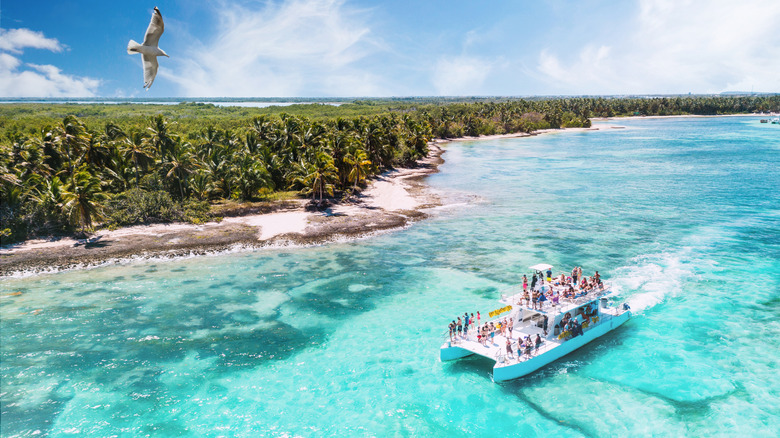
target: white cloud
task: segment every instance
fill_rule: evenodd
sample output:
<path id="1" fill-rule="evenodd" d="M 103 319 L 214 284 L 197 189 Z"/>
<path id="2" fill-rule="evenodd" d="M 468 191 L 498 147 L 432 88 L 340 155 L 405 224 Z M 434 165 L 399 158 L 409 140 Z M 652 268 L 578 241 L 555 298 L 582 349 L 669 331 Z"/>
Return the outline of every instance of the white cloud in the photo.
<path id="1" fill-rule="evenodd" d="M 0 50 L 8 51 L 13 53 L 20 54 L 24 48 L 46 49 L 55 52 L 61 52 L 64 47 L 57 39 L 50 38 L 46 38 L 42 32 L 37 32 L 23 28 L 18 29 L 0 29 Z"/>
<path id="2" fill-rule="evenodd" d="M 380 77 L 365 72 L 357 62 L 378 51 L 380 43 L 373 39 L 363 11 L 349 8 L 340 0 L 296 0 L 283 3 L 252 3 L 248 6 L 220 4 L 214 9 L 219 23 L 215 38 L 193 44 L 171 71 L 161 68 L 160 74 L 180 85 L 185 96 L 290 96 L 313 95 L 375 95 L 381 92 Z"/>
<path id="3" fill-rule="evenodd" d="M 780 3 L 751 0 L 736 2 L 727 0 L 699 1 L 641 0 L 639 11 L 633 31 L 627 35 L 616 35 L 611 41 L 603 43 L 589 42 L 582 47 L 577 58 L 565 61 L 558 55 L 544 49 L 539 56 L 538 71 L 558 92 L 584 94 L 660 93 L 713 93 L 730 90 L 780 92 L 780 35 L 776 27 L 780 20 Z"/>
<path id="4" fill-rule="evenodd" d="M 434 67 L 433 74 L 433 82 L 438 95 L 451 96 L 473 95 L 479 92 L 482 85 L 485 81 L 493 66 L 486 60 L 476 57 L 462 55 L 453 57 L 443 57 L 439 59 Z"/>
<path id="5" fill-rule="evenodd" d="M 64 47 L 56 39 L 46 38 L 42 33 L 32 31 L 28 29 L 14 29 L 8 30 L 0 29 L 0 75 L 0 96 L 7 97 L 64 97 L 68 96 L 83 97 L 94 96 L 101 81 L 95 79 L 64 74 L 58 67 L 51 65 L 25 64 L 19 58 L 3 51 L 21 55 L 24 48 L 31 48 L 44 49 L 60 53 Z"/>

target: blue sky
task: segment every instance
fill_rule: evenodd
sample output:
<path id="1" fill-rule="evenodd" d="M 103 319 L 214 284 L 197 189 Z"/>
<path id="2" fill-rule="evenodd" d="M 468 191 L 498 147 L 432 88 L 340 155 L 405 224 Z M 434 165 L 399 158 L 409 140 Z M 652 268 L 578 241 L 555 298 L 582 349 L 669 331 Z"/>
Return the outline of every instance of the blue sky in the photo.
<path id="1" fill-rule="evenodd" d="M 713 93 L 728 91 L 780 92 L 780 2 L 751 0 L 645 0 L 623 1 L 583 0 L 478 0 L 358 1 L 354 0 L 226 1 L 199 2 L 178 0 L 129 1 L 3 0 L 0 4 L 0 97 L 98 96 L 115 97 L 271 97 L 628 94 Z M 161 8 L 166 29 L 159 46 L 172 57 L 161 59 L 158 77 L 149 91 L 143 90 L 141 59 L 125 52 L 128 39 L 142 40 L 154 6 Z"/>

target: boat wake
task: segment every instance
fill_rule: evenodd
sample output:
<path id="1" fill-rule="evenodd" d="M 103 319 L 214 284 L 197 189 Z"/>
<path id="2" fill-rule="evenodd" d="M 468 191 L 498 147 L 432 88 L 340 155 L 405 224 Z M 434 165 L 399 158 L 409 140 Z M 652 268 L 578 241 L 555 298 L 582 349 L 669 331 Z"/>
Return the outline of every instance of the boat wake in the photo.
<path id="1" fill-rule="evenodd" d="M 626 297 L 627 301 L 633 312 L 639 313 L 660 303 L 669 297 L 673 297 L 681 293 L 686 282 L 696 277 L 695 269 L 691 262 L 693 247 L 685 247 L 676 252 L 668 252 L 638 256 L 632 260 L 632 264 L 617 269 L 612 276 L 611 282 L 614 294 Z"/>

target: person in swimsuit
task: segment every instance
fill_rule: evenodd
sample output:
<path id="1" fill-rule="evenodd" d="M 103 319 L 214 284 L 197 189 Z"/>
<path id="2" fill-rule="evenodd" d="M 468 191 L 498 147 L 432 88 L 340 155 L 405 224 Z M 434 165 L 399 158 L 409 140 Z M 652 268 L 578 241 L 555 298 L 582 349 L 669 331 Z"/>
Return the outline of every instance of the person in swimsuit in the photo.
<path id="1" fill-rule="evenodd" d="M 524 293 L 527 289 L 528 285 L 528 280 L 526 276 L 527 275 L 523 275 L 523 287 Z"/>
<path id="2" fill-rule="evenodd" d="M 513 320 L 511 317 L 508 322 L 508 328 L 509 336 L 510 340 L 512 338 L 513 324 Z"/>
<path id="3" fill-rule="evenodd" d="M 513 351 L 511 346 L 511 342 L 508 338 L 506 341 L 506 346 L 507 356 L 513 356 Z"/>
<path id="4" fill-rule="evenodd" d="M 532 307 L 533 309 L 537 309 L 537 308 L 539 297 L 542 294 L 539 292 L 534 292 L 532 296 L 532 302 L 533 306 Z"/>

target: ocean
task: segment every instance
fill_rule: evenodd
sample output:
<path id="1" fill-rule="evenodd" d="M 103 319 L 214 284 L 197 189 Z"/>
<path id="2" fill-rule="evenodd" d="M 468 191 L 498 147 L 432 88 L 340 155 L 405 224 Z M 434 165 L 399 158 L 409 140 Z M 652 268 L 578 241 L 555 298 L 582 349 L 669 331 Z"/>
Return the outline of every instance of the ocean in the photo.
<path id="1" fill-rule="evenodd" d="M 444 436 L 776 436 L 780 426 L 780 176 L 780 126 L 759 123 L 758 117 L 630 119 L 606 122 L 625 128 L 548 134 L 534 137 L 447 143 L 441 172 L 428 178 L 429 185 L 449 202 L 432 217 L 403 230 L 365 239 L 310 248 L 281 248 L 171 260 L 149 260 L 91 269 L 3 279 L 0 285 L 1 436 Z M 614 302 L 629 302 L 635 315 L 623 326 L 529 376 L 500 384 L 491 380 L 492 361 L 478 357 L 443 363 L 437 357 L 450 320 L 464 313 L 497 309 L 500 291 L 518 284 L 530 265 L 542 262 L 554 265 L 557 272 L 581 265 L 587 276 L 596 270 L 615 287 Z"/>

